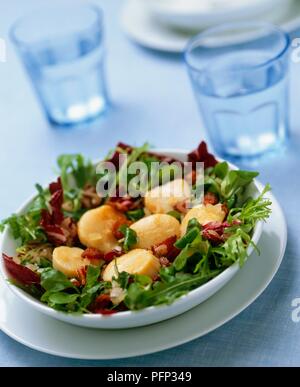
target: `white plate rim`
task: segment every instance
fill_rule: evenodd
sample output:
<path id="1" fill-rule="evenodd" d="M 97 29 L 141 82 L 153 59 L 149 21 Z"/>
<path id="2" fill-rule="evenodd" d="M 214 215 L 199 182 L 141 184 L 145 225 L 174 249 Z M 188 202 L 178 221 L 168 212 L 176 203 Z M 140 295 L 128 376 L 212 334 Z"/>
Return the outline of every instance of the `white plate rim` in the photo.
<path id="1" fill-rule="evenodd" d="M 124 31 L 126 35 L 136 43 L 140 45 L 149 49 L 155 50 L 159 52 L 164 52 L 172 54 L 182 54 L 187 43 L 189 39 L 193 34 L 187 33 L 185 38 L 183 34 L 174 34 L 172 44 L 167 45 L 164 39 L 159 40 L 147 39 L 142 35 L 144 34 L 139 33 L 130 19 L 130 14 L 131 12 L 130 7 L 134 6 L 133 2 L 137 0 L 127 0 L 127 3 L 123 7 L 121 14 L 121 23 Z M 296 16 L 292 18 L 292 12 L 290 12 L 291 17 L 290 20 L 285 20 L 276 24 L 284 30 L 285 32 L 290 33 L 296 29 L 300 28 L 300 15 Z M 297 8 L 300 8 L 299 4 Z M 169 37 L 171 34 L 169 31 Z"/>

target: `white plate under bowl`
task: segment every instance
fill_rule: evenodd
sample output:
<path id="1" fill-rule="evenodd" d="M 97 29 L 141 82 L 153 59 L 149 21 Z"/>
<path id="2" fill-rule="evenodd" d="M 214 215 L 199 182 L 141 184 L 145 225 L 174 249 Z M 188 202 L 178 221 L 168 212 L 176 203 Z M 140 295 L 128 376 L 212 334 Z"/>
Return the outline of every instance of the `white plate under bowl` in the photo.
<path id="1" fill-rule="evenodd" d="M 173 28 L 170 28 L 153 17 L 149 11 L 140 0 L 128 0 L 125 5 L 121 14 L 121 22 L 125 33 L 137 43 L 148 48 L 163 51 L 175 53 L 183 53 L 188 41 L 195 33 Z M 293 0 L 287 7 L 275 7 L 272 12 L 257 18 L 256 16 L 255 21 L 259 21 L 270 22 L 278 25 L 288 33 L 300 27 L 300 0 Z M 200 32 L 206 27 L 204 26 L 196 31 Z"/>
<path id="2" fill-rule="evenodd" d="M 290 0 L 237 0 L 239 1 L 217 0 L 214 1 L 210 0 L 188 0 L 142 0 L 145 6 L 152 14 L 160 22 L 174 28 L 178 28 L 191 31 L 193 32 L 199 28 L 203 29 L 223 23 L 247 20 L 251 18 L 264 17 L 277 10 L 277 13 L 282 13 L 282 9 L 289 5 Z"/>
<path id="3" fill-rule="evenodd" d="M 217 292 L 229 282 L 237 273 L 240 269 L 239 264 L 236 263 L 205 284 L 195 289 L 184 295 L 169 305 L 154 306 L 138 311 L 125 311 L 110 315 L 87 314 L 79 315 L 57 311 L 49 307 L 36 299 L 21 289 L 7 282 L 8 287 L 14 292 L 16 296 L 33 308 L 49 316 L 68 323 L 89 328 L 116 329 L 129 328 L 143 326 L 163 321 L 181 314 L 200 304 Z M 8 255 L 13 256 L 18 246 L 17 242 L 12 236 L 9 229 L 5 229 L 0 247 L 0 251 Z M 182 161 L 186 161 L 188 151 L 176 150 L 157 149 L 155 152 L 169 156 L 178 159 Z M 260 191 L 255 180 L 247 189 L 245 194 L 245 198 L 258 196 Z M 261 236 L 263 226 L 262 222 L 258 222 L 253 233 L 252 241 L 257 244 Z M 4 261 L 1 259 L 0 267 L 2 275 L 4 279 L 8 278 L 4 265 Z M 21 213 L 25 210 L 31 202 L 32 198 L 21 207 L 21 209 L 17 212 Z M 251 244 L 248 249 L 248 255 L 252 254 L 253 248 Z M 231 165 L 234 170 L 236 167 Z"/>
<path id="4" fill-rule="evenodd" d="M 15 340 L 31 348 L 50 354 L 72 358 L 87 359 L 114 359 L 148 354 L 174 347 L 202 336 L 212 331 L 232 319 L 253 302 L 264 290 L 276 274 L 282 260 L 286 246 L 287 232 L 285 219 L 281 209 L 276 199 L 271 193 L 266 194 L 273 203 L 271 216 L 265 225 L 259 244 L 261 255 L 253 253 L 245 265 L 237 274 L 224 288 L 202 304 L 175 318 L 159 323 L 144 327 L 122 330 L 99 330 L 76 327 L 51 318 L 31 308 L 10 291 L 2 279 L 0 277 L 0 329 Z"/>

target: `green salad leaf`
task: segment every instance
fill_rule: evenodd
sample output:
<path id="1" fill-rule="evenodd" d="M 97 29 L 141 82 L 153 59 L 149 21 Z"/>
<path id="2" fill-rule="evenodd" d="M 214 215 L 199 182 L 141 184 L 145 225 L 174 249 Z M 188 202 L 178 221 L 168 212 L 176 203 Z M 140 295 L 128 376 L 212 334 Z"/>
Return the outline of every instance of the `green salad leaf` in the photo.
<path id="1" fill-rule="evenodd" d="M 125 251 L 126 252 L 127 252 L 134 247 L 137 243 L 137 235 L 135 231 L 128 226 L 127 225 L 123 225 L 119 227 L 119 231 L 124 235 L 123 247 Z"/>
<path id="2" fill-rule="evenodd" d="M 173 211 L 169 211 L 167 214 L 174 217 L 176 219 L 180 222 L 181 222 L 181 219 L 182 217 L 180 212 L 175 210 L 171 210 Z"/>
<path id="3" fill-rule="evenodd" d="M 75 188 L 82 189 L 87 183 L 94 184 L 96 183 L 96 172 L 95 168 L 91 162 L 87 160 L 80 154 L 66 154 L 58 157 L 57 164 L 59 168 L 59 172 L 64 190 L 67 191 L 71 190 Z"/>
<path id="4" fill-rule="evenodd" d="M 136 221 L 144 217 L 145 215 L 144 209 L 143 208 L 139 208 L 141 209 L 131 210 L 126 212 L 125 214 L 128 219 L 134 221 Z"/>
<path id="5" fill-rule="evenodd" d="M 52 268 L 43 270 L 41 277 L 41 287 L 47 291 L 41 296 L 41 301 L 45 302 L 52 308 L 63 311 L 77 313 L 88 313 L 88 307 L 103 290 L 112 286 L 108 283 L 99 280 L 101 268 L 102 267 L 89 265 L 87 269 L 86 280 L 85 286 L 81 287 L 76 286 L 62 273 Z"/>
<path id="6" fill-rule="evenodd" d="M 228 216 L 228 220 L 231 221 L 238 219 L 245 223 L 250 224 L 253 228 L 258 221 L 267 219 L 271 213 L 271 209 L 270 207 L 272 203 L 271 200 L 266 198 L 265 196 L 271 189 L 270 185 L 267 184 L 260 195 L 256 198 L 250 198 L 246 200 L 242 207 L 236 208 L 232 208 Z"/>
<path id="7" fill-rule="evenodd" d="M 171 278 L 163 274 L 161 275 L 162 281 L 157 282 L 152 285 L 148 284 L 144 286 L 136 282 L 132 283 L 129 287 L 124 301 L 128 308 L 132 310 L 139 310 L 149 306 L 165 304 L 170 304 L 179 297 L 209 281 L 220 273 L 220 270 L 216 270 L 207 275 L 197 274 L 177 273 Z M 165 282 L 166 276 L 168 280 Z"/>
<path id="8" fill-rule="evenodd" d="M 222 181 L 221 186 L 221 192 L 222 196 L 226 199 L 229 199 L 231 196 L 236 194 L 240 192 L 243 188 L 251 183 L 255 177 L 256 177 L 260 174 L 257 172 L 246 171 L 238 170 L 230 170 L 226 175 Z"/>
<path id="9" fill-rule="evenodd" d="M 47 207 L 48 193 L 41 188 L 43 187 L 36 185 L 38 192 L 37 196 L 32 202 L 24 213 L 19 215 L 13 214 L 9 217 L 0 222 L 0 232 L 3 232 L 6 226 L 8 226 L 15 240 L 20 240 L 22 245 L 32 242 L 46 242 L 47 238 L 44 232 L 40 226 L 41 210 Z"/>

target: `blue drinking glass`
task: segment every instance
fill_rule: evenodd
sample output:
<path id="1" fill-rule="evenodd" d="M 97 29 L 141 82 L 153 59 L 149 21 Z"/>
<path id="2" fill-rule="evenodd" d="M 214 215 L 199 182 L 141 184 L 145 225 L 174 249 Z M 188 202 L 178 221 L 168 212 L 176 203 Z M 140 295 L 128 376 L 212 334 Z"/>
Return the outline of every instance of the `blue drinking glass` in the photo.
<path id="1" fill-rule="evenodd" d="M 289 38 L 287 34 L 276 27 L 265 23 L 233 23 L 216 27 L 203 32 L 191 39 L 186 48 L 184 56 L 193 88 L 211 144 L 220 156 L 238 160 L 242 158 L 253 158 L 279 148 L 285 143 L 288 137 L 289 117 L 288 89 L 289 85 L 288 77 L 289 71 Z"/>
<path id="2" fill-rule="evenodd" d="M 104 68 L 103 17 L 101 9 L 93 5 L 62 4 L 56 7 L 44 7 L 17 21 L 11 29 L 11 37 L 16 46 L 25 67 L 32 81 L 33 86 L 50 122 L 55 125 L 62 126 L 71 126 L 91 120 L 104 112 L 108 105 L 108 100 Z"/>

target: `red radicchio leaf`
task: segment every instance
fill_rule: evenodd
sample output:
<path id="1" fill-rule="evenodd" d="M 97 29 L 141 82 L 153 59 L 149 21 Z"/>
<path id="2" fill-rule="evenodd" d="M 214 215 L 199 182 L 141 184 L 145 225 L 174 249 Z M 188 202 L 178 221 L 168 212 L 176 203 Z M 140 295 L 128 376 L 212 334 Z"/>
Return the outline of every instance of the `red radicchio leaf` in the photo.
<path id="1" fill-rule="evenodd" d="M 204 168 L 214 167 L 218 162 L 213 155 L 208 152 L 206 143 L 203 140 L 198 147 L 198 148 L 188 154 L 188 161 L 193 163 L 193 168 L 197 167 L 196 166 L 196 162 L 203 162 L 204 164 Z"/>
<path id="2" fill-rule="evenodd" d="M 120 164 L 120 157 L 122 153 L 119 150 L 115 150 L 112 156 L 107 161 L 107 162 L 111 162 L 115 167 L 118 172 L 119 168 L 122 164 L 121 162 Z M 119 142 L 116 148 L 119 149 L 118 148 L 123 150 L 128 154 L 130 154 L 132 152 L 133 148 L 125 143 Z"/>
<path id="3" fill-rule="evenodd" d="M 176 162 L 182 164 L 182 162 L 174 158 L 172 158 L 168 156 L 157 154 L 153 152 L 146 152 L 147 155 L 157 158 L 159 161 L 164 162 L 170 164 Z M 111 157 L 108 161 L 112 163 L 117 168 L 117 172 L 119 169 L 119 158 L 121 154 L 121 152 L 117 150 L 115 150 L 115 151 Z M 131 154 L 134 148 L 131 146 L 122 142 L 118 142 L 116 149 L 117 148 L 124 150 L 127 154 Z"/>
<path id="4" fill-rule="evenodd" d="M 202 233 L 203 237 L 212 242 L 216 244 L 220 244 L 226 240 L 225 229 L 234 226 L 232 225 L 237 225 L 241 223 L 240 221 L 236 220 L 231 224 L 227 222 L 210 222 L 204 225 L 203 226 Z"/>
<path id="5" fill-rule="evenodd" d="M 41 219 L 40 224 L 41 226 L 44 230 L 47 235 L 48 240 L 52 243 L 57 246 L 66 244 L 67 240 L 67 238 L 63 230 L 59 225 L 53 224 L 53 220 L 50 213 L 46 210 L 44 208 L 41 212 Z"/>
<path id="6" fill-rule="evenodd" d="M 49 202 L 51 209 L 50 213 L 48 210 L 44 209 L 41 212 L 41 218 L 40 225 L 44 230 L 50 242 L 57 246 L 62 245 L 72 245 L 74 241 L 77 237 L 77 228 L 75 222 L 69 217 L 64 218 L 62 209 L 63 199 L 63 189 L 60 178 L 58 178 L 57 182 L 54 182 L 49 185 L 49 190 L 51 194 L 51 198 Z"/>
<path id="7" fill-rule="evenodd" d="M 58 182 L 54 182 L 49 185 L 49 190 L 51 194 L 51 198 L 49 202 L 51 207 L 52 213 L 51 212 L 52 219 L 52 223 L 55 224 L 60 224 L 64 218 L 63 213 L 61 208 L 63 203 L 63 188 L 62 186 L 60 176 L 57 181 Z"/>
<path id="8" fill-rule="evenodd" d="M 132 153 L 133 149 L 133 147 L 129 145 L 122 142 L 120 142 L 117 144 L 117 148 L 121 148 L 123 150 L 127 153 L 129 154 Z"/>
<path id="9" fill-rule="evenodd" d="M 15 262 L 12 257 L 10 257 L 3 253 L 2 255 L 3 257 L 5 267 L 10 276 L 19 283 L 26 286 L 31 285 L 35 285 L 40 284 L 40 279 L 39 275 L 28 268 Z"/>
<path id="10" fill-rule="evenodd" d="M 88 247 L 82 254 L 82 257 L 91 260 L 102 260 L 103 258 L 103 253 L 102 253 L 97 249 L 92 247 Z"/>
<path id="11" fill-rule="evenodd" d="M 155 256 L 159 258 L 164 257 L 168 259 L 171 262 L 176 258 L 180 251 L 180 250 L 175 247 L 174 244 L 176 242 L 177 238 L 176 236 L 173 236 L 168 238 L 164 241 L 160 243 L 153 246 L 152 247 L 152 251 Z"/>

